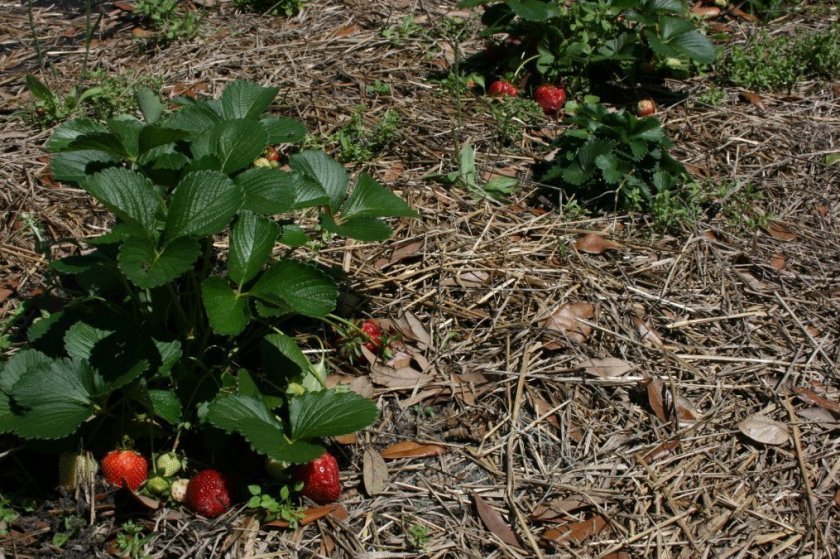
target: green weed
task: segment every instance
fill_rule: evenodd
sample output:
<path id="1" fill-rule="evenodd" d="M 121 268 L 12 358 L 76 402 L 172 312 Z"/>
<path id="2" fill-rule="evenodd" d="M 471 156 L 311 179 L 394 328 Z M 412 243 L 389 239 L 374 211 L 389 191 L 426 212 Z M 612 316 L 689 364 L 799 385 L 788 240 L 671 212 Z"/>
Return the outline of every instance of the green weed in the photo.
<path id="1" fill-rule="evenodd" d="M 364 120 L 364 107 L 358 107 L 352 116 L 350 121 L 335 133 L 332 138 L 333 143 L 338 143 L 340 150 L 340 158 L 345 162 L 366 162 L 371 160 L 399 136 L 400 117 L 397 111 L 392 109 L 386 110 L 381 119 L 376 122 L 370 130 L 367 129 Z"/>

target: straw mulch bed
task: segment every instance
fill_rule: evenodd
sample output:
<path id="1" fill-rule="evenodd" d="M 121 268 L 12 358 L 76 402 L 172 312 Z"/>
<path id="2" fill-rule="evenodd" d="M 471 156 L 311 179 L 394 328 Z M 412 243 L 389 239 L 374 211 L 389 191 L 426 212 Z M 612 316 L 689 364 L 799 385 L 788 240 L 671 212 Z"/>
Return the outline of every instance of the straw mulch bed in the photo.
<path id="1" fill-rule="evenodd" d="M 660 557 L 664 558 L 837 557 L 840 501 L 840 394 L 838 338 L 840 334 L 840 166 L 825 165 L 823 156 L 840 148 L 840 94 L 831 84 L 807 83 L 794 95 L 766 95 L 764 110 L 742 101 L 734 88 L 727 103 L 716 108 L 695 101 L 706 81 L 667 84 L 662 113 L 680 159 L 717 185 L 730 185 L 695 223 L 671 234 L 655 233 L 643 217 L 617 214 L 593 218 L 565 213 L 532 179 L 530 168 L 562 125 L 548 121 L 511 145 L 500 142 L 487 99 L 469 93 L 457 100 L 434 81 L 455 63 L 453 43 L 468 55 L 482 50 L 475 13 L 458 37 L 440 23 L 455 3 L 421 1 L 373 2 L 312 0 L 301 15 L 289 20 L 235 13 L 228 3 L 210 12 L 203 24 L 204 39 L 143 53 L 130 39 L 131 20 L 108 8 L 88 64 L 115 72 L 161 75 L 170 90 L 189 86 L 211 95 L 232 79 L 245 78 L 278 86 L 282 92 L 276 112 L 301 118 L 314 136 L 324 138 L 346 123 L 360 104 L 370 126 L 390 108 L 401 118 L 400 136 L 371 161 L 351 167 L 374 174 L 419 209 L 422 219 L 398 223 L 393 241 L 378 246 L 342 242 L 321 255 L 323 262 L 343 267 L 369 302 L 369 313 L 401 321 L 406 346 L 426 359 L 420 376 L 395 380 L 376 367 L 351 367 L 334 357 L 335 372 L 366 376 L 382 411 L 379 423 L 342 448 L 345 518 L 328 518 L 294 531 L 264 528 L 240 508 L 212 523 L 175 511 L 148 517 L 156 537 L 145 550 L 149 557 Z M 12 115 L 24 101 L 23 74 L 37 71 L 24 6 L 2 1 L 4 29 L 0 34 L 1 185 L 0 280 L 16 293 L 1 304 L 4 314 L 40 285 L 45 262 L 21 216 L 29 211 L 49 239 L 97 234 L 109 217 L 80 190 L 44 183 L 46 131 L 30 127 Z M 83 55 L 79 7 L 38 5 L 33 13 L 41 44 L 56 75 L 50 84 L 68 88 L 79 76 Z M 511 203 L 499 204 L 423 179 L 428 173 L 452 171 L 462 142 L 475 144 L 482 172 L 516 172 L 522 183 Z M 440 446 L 436 456 L 390 461 L 385 489 L 371 496 L 363 490 L 364 460 L 402 440 Z M 111 516 L 101 515 L 83 537 L 67 543 L 68 556 L 107 556 L 100 542 L 118 527 Z M 4 544 L 7 557 L 60 556 L 44 531 L 22 542 Z M 593 231 L 616 243 L 602 254 L 588 254 L 578 240 Z M 400 25 L 412 13 L 416 30 L 397 39 L 383 37 L 381 30 Z M 798 15 L 776 23 L 783 33 L 804 22 Z M 391 85 L 391 95 L 367 92 L 376 79 Z M 836 8 L 820 21 L 805 21 L 815 27 L 838 19 Z M 734 36 L 749 34 L 749 24 L 733 22 Z"/>

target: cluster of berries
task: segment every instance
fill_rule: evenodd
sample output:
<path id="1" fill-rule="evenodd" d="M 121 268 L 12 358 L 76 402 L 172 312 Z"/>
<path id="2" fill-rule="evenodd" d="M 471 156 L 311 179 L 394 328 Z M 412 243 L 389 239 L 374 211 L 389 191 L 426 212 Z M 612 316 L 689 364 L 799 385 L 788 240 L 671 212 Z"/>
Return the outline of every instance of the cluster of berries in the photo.
<path id="1" fill-rule="evenodd" d="M 141 454 L 133 450 L 112 450 L 101 460 L 101 469 L 105 480 L 111 485 L 136 491 L 145 484 L 145 489 L 156 495 L 169 495 L 173 500 L 184 504 L 197 514 L 210 518 L 220 516 L 230 508 L 238 495 L 237 486 L 231 477 L 215 469 L 204 469 L 190 479 L 173 478 L 182 468 L 182 461 L 175 453 L 166 453 L 157 457 L 151 479 L 149 475 L 149 461 Z M 324 453 L 321 457 L 297 468 L 294 478 L 304 483 L 301 494 L 320 504 L 336 501 L 342 492 L 337 461 L 330 453 Z"/>

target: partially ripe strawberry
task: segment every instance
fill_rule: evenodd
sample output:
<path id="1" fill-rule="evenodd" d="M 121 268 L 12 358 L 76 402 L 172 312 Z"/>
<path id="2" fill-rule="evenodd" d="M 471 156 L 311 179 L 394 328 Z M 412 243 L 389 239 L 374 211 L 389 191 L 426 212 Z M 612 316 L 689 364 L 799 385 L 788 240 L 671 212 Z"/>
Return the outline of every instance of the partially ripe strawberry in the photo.
<path id="1" fill-rule="evenodd" d="M 643 99 L 637 102 L 637 115 L 640 117 L 644 117 L 652 115 L 656 112 L 656 106 L 653 100 L 649 99 Z"/>
<path id="2" fill-rule="evenodd" d="M 182 503 L 186 500 L 186 496 L 189 480 L 182 478 L 177 478 L 171 483 L 170 488 L 170 495 L 173 500 L 177 502 Z"/>
<path id="3" fill-rule="evenodd" d="M 488 89 L 489 96 L 499 96 L 516 97 L 518 93 L 517 88 L 512 84 L 503 80 L 499 80 L 492 82 Z"/>
<path id="4" fill-rule="evenodd" d="M 270 161 L 279 161 L 281 157 L 279 152 L 273 146 L 269 146 L 266 150 L 266 158 Z"/>
<path id="5" fill-rule="evenodd" d="M 341 492 L 341 484 L 339 478 L 339 469 L 336 459 L 326 451 L 322 456 L 298 468 L 296 472 L 296 479 L 305 483 L 301 494 L 320 504 L 325 504 L 337 500 Z"/>
<path id="6" fill-rule="evenodd" d="M 219 516 L 228 510 L 232 503 L 231 495 L 233 487 L 229 478 L 217 470 L 208 469 L 200 472 L 189 481 L 186 491 L 185 502 L 188 507 L 195 512 L 205 517 L 212 518 Z"/>
<path id="7" fill-rule="evenodd" d="M 553 85 L 541 85 L 534 90 L 534 101 L 541 106 L 545 114 L 555 114 L 559 112 L 564 108 L 566 100 L 566 92 L 564 88 Z"/>
<path id="8" fill-rule="evenodd" d="M 384 345 L 383 339 L 383 332 L 378 323 L 371 319 L 365 319 L 361 325 L 360 329 L 365 335 L 368 341 L 364 343 L 364 347 L 373 353 L 378 354 Z"/>
<path id="9" fill-rule="evenodd" d="M 104 477 L 109 484 L 119 487 L 126 487 L 133 491 L 137 489 L 147 478 L 149 465 L 145 457 L 133 450 L 113 450 L 106 455 L 102 460 L 101 467 Z"/>

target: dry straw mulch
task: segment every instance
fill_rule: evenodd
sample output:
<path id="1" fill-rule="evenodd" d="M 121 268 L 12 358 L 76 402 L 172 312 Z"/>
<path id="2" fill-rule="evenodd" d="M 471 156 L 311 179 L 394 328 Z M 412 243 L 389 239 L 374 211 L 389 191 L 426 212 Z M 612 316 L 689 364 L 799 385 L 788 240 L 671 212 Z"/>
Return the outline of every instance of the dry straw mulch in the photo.
<path id="1" fill-rule="evenodd" d="M 225 3 L 205 18 L 203 39 L 141 54 L 130 38 L 131 21 L 108 9 L 89 63 L 116 72 L 163 75 L 169 90 L 192 86 L 209 95 L 236 77 L 271 83 L 283 91 L 277 112 L 301 118 L 317 138 L 334 133 L 361 104 L 371 124 L 389 108 L 401 115 L 401 137 L 374 160 L 353 168 L 373 173 L 412 203 L 423 219 L 398 223 L 394 240 L 379 247 L 351 243 L 335 245 L 321 256 L 324 263 L 343 267 L 369 302 L 369 313 L 402 322 L 407 351 L 417 353 L 414 372 L 349 366 L 335 357 L 334 371 L 358 376 L 382 407 L 381 421 L 343 448 L 346 516 L 329 517 L 297 530 L 263 529 L 241 508 L 212 523 L 175 512 L 154 517 L 149 557 L 660 557 L 664 558 L 837 557 L 840 474 L 838 348 L 840 301 L 840 167 L 825 165 L 823 156 L 840 148 L 840 100 L 829 84 L 805 84 L 797 95 L 764 96 L 764 110 L 742 101 L 734 88 L 728 103 L 714 108 L 695 101 L 707 82 L 671 83 L 663 119 L 677 143 L 675 154 L 698 174 L 728 188 L 695 224 L 669 236 L 653 232 L 641 216 L 618 215 L 590 218 L 564 213 L 530 176 L 530 166 L 562 126 L 554 121 L 527 131 L 515 145 L 501 144 L 486 99 L 469 94 L 457 100 L 435 82 L 455 61 L 453 44 L 468 54 L 481 51 L 475 15 L 458 37 L 441 23 L 455 3 L 422 1 L 374 2 L 312 0 L 300 16 L 287 20 L 236 13 Z M 78 189 L 45 184 L 43 142 L 49 136 L 12 116 L 24 99 L 22 76 L 37 69 L 23 7 L 3 1 L 4 27 L 0 40 L 2 118 L 0 277 L 22 297 L 39 286 L 45 264 L 20 216 L 30 211 L 51 239 L 98 233 L 109 217 Z M 33 16 L 57 85 L 70 87 L 81 67 L 80 13 L 71 6 L 39 5 Z M 452 170 L 462 142 L 476 145 L 482 172 L 517 172 L 523 185 L 511 203 L 498 204 L 422 179 L 427 173 Z M 388 461 L 385 487 L 366 494 L 364 474 L 377 473 L 375 456 L 406 440 L 435 446 L 434 456 Z M 793 17 L 777 22 L 778 32 L 837 21 L 835 8 L 819 22 Z M 417 29 L 398 39 L 383 38 L 382 29 L 400 25 L 410 13 Z M 10 557 L 50 556 L 32 545 L 5 549 Z M 92 538 L 91 548 L 74 541 L 67 548 L 84 556 L 103 553 Z M 391 84 L 392 95 L 367 93 L 375 79 Z M 102 540 L 113 527 L 104 516 L 94 532 Z M 773 216 L 758 228 L 749 222 L 761 214 Z M 5 314 L 17 303 L 14 295 L 1 304 Z M 732 32 L 748 34 L 750 26 L 738 21 Z M 752 187 L 761 197 L 743 196 Z"/>

